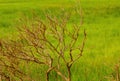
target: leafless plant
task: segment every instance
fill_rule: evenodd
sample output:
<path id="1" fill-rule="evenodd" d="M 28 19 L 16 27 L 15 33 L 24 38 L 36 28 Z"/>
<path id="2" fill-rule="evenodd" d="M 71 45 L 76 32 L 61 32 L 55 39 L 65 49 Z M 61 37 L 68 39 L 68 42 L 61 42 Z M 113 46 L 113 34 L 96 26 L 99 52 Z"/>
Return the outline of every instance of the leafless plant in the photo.
<path id="1" fill-rule="evenodd" d="M 71 15 L 70 13 L 66 13 L 66 11 L 61 17 L 61 19 L 57 19 L 57 18 L 55 15 L 54 17 L 48 14 L 46 16 L 46 21 L 41 20 L 43 19 L 36 18 L 32 21 L 30 22 L 25 19 L 27 23 L 23 23 L 23 25 L 22 26 L 17 29 L 19 29 L 21 41 L 24 47 L 23 49 L 18 51 L 22 54 L 17 55 L 16 57 L 20 59 L 41 64 L 48 66 L 48 68 L 46 72 L 46 81 L 49 81 L 49 75 L 51 71 L 55 71 L 57 74 L 57 75 L 61 76 L 62 79 L 66 81 L 71 81 L 71 68 L 74 63 L 79 60 L 80 57 L 82 56 L 85 43 L 86 37 L 86 33 L 84 29 L 84 37 L 82 43 L 79 42 L 80 33 L 80 29 L 83 23 L 82 16 L 82 12 L 80 11 L 81 12 L 76 11 L 80 14 L 81 18 L 81 20 L 80 25 L 74 24 L 70 27 L 67 26 L 69 22 Z M 66 67 L 67 75 L 60 70 L 62 70 L 62 66 L 64 66 Z M 27 24 L 28 23 L 30 24 Z"/>
<path id="2" fill-rule="evenodd" d="M 1 81 L 5 80 L 6 81 L 15 81 L 19 80 L 20 81 L 24 81 L 28 79 L 27 75 L 22 71 L 20 70 L 19 65 L 20 60 L 16 58 L 16 55 L 20 54 L 19 53 L 19 51 L 21 48 L 20 44 L 16 43 L 12 41 L 0 41 L 0 77 Z M 27 80 L 30 81 L 30 80 L 31 79 Z"/>

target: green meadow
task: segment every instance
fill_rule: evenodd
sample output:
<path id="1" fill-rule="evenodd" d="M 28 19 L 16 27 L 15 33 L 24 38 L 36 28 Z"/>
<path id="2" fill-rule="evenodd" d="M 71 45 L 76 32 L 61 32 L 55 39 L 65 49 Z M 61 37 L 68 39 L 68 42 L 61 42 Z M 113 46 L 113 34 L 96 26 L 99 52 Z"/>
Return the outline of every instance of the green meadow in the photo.
<path id="1" fill-rule="evenodd" d="M 113 81 L 108 79 L 108 77 L 116 75 L 115 66 L 115 65 L 120 63 L 120 1 L 118 0 L 81 0 L 80 3 L 81 9 L 82 7 L 84 20 L 81 31 L 82 33 L 84 28 L 85 29 L 87 33 L 87 38 L 83 55 L 78 62 L 76 62 L 72 68 L 72 81 Z M 52 14 L 58 13 L 60 9 L 64 8 L 66 10 L 70 11 L 76 4 L 75 0 L 26 0 L 0 0 L 0 39 L 7 39 L 8 37 L 11 39 L 15 39 L 17 36 L 17 32 L 16 27 L 19 26 L 18 20 L 23 16 L 23 14 L 29 17 L 32 17 L 32 13 L 36 13 L 39 17 L 43 17 L 44 12 L 46 11 L 50 11 L 51 15 Z M 29 73 L 31 77 L 35 79 L 37 81 L 45 81 L 45 79 L 41 76 L 43 76 L 41 70 L 40 72 L 41 67 L 39 65 L 35 65 L 31 64 L 32 65 L 28 68 L 23 70 Z M 79 23 L 77 15 L 73 15 L 75 16 L 72 16 L 73 21 L 70 21 L 69 25 L 74 22 Z M 50 77 L 51 81 L 57 81 L 53 78 L 55 77 Z"/>

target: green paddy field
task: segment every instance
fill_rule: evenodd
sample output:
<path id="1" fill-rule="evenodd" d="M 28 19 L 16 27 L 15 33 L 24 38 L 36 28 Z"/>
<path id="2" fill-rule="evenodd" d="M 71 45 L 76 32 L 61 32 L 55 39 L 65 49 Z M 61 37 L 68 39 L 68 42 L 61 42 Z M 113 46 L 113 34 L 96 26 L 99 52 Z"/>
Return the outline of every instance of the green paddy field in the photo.
<path id="1" fill-rule="evenodd" d="M 113 79 L 116 74 L 115 67 L 116 63 L 118 66 L 120 63 L 120 0 L 81 0 L 81 6 L 83 11 L 84 21 L 82 28 L 82 29 L 86 29 L 87 35 L 87 39 L 83 55 L 78 62 L 76 62 L 71 71 L 72 71 L 72 81 L 114 81 L 109 79 L 111 75 L 112 77 L 113 75 Z M 27 15 L 28 17 L 32 17 L 32 12 L 35 12 L 38 16 L 43 17 L 43 12 L 49 10 L 52 12 L 50 13 L 55 13 L 59 11 L 61 7 L 69 11 L 69 10 L 73 8 L 76 4 L 75 0 L 0 0 L 0 39 L 7 39 L 8 37 L 11 39 L 15 39 L 16 36 L 17 38 L 17 32 L 16 27 L 19 25 L 17 21 L 21 18 L 23 14 Z M 37 65 L 32 65 L 28 68 L 24 70 L 29 73 L 31 77 L 35 79 L 37 81 L 45 81 L 45 79 L 41 76 L 43 76 L 41 70 L 40 72 L 41 67 Z M 75 15 L 71 18 L 73 19 L 75 23 L 79 23 L 78 20 L 79 20 L 77 16 Z M 49 77 L 52 79 L 49 81 L 57 81 L 53 78 L 55 77 Z M 68 26 L 71 25 L 72 21 L 70 22 Z"/>

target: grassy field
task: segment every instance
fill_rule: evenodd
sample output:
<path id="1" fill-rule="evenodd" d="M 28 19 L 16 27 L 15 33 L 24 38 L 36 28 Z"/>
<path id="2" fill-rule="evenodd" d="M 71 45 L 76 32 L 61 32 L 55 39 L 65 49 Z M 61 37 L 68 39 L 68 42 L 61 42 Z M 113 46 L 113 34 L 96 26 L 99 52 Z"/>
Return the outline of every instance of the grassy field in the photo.
<path id="1" fill-rule="evenodd" d="M 120 1 L 118 0 L 81 0 L 81 5 L 83 9 L 84 13 L 84 20 L 83 29 L 86 29 L 87 33 L 87 39 L 85 48 L 84 53 L 80 60 L 72 68 L 72 72 L 73 72 L 72 76 L 72 80 L 75 81 L 108 81 L 108 80 L 104 78 L 113 74 L 114 75 L 115 74 L 114 67 L 116 63 L 117 65 L 120 61 Z M 31 12 L 33 11 L 42 17 L 44 9 L 45 10 L 51 10 L 53 14 L 54 13 L 58 10 L 59 12 L 59 7 L 61 7 L 66 9 L 70 8 L 75 5 L 75 2 L 72 0 L 43 0 L 45 1 L 39 0 L 30 0 L 32 1 L 26 0 L 0 0 L 0 38 L 6 39 L 8 37 L 13 38 L 16 36 L 17 30 L 16 32 L 17 20 L 22 16 L 20 15 L 24 14 L 31 17 L 32 16 Z M 38 66 L 36 65 L 30 67 L 29 70 L 30 75 L 38 81 L 44 81 L 44 79 L 41 80 L 41 77 L 38 76 L 42 76 L 41 71 L 38 69 L 42 69 Z M 75 23 L 76 22 L 78 22 L 77 16 L 74 16 Z M 51 81 L 55 81 L 54 80 L 51 76 Z M 28 71 L 28 69 L 25 70 Z"/>

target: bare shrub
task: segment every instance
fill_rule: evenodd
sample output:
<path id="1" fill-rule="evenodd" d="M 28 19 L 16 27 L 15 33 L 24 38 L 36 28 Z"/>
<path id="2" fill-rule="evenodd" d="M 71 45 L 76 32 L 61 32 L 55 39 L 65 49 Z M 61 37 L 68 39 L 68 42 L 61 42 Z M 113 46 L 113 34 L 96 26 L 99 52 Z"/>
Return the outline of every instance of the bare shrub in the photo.
<path id="1" fill-rule="evenodd" d="M 17 58 L 15 57 L 19 54 L 21 53 L 18 51 L 22 49 L 20 48 L 22 48 L 20 44 L 14 41 L 0 41 L 0 81 L 5 81 L 3 80 L 8 81 L 26 81 L 24 80 L 30 81 L 30 77 L 29 79 L 28 77 L 24 72 L 20 70 L 19 64 L 20 60 Z"/>
<path id="2" fill-rule="evenodd" d="M 72 76 L 71 68 L 74 63 L 79 60 L 80 57 L 82 56 L 86 38 L 86 33 L 84 29 L 84 37 L 82 42 L 81 43 L 79 39 L 80 35 L 80 29 L 82 25 L 83 22 L 82 17 L 82 13 L 81 11 L 78 13 L 81 17 L 80 25 L 74 24 L 72 26 L 68 26 L 71 15 L 72 14 L 64 12 L 62 16 L 58 20 L 57 16 L 52 16 L 48 14 L 46 16 L 46 20 L 44 20 L 37 18 L 33 18 L 33 22 L 29 20 L 28 22 L 26 18 L 25 24 L 23 21 L 23 25 L 18 28 L 20 35 L 21 41 L 24 47 L 24 49 L 18 51 L 22 54 L 17 55 L 17 58 L 31 62 L 36 62 L 34 63 L 42 64 L 48 67 L 48 68 L 45 74 L 46 74 L 46 81 L 49 81 L 49 76 L 51 71 L 53 71 L 57 73 L 64 81 L 71 81 L 71 74 Z M 63 70 L 64 67 L 65 72 L 61 71 Z M 21 19 L 21 21 L 24 20 L 24 19 Z"/>

